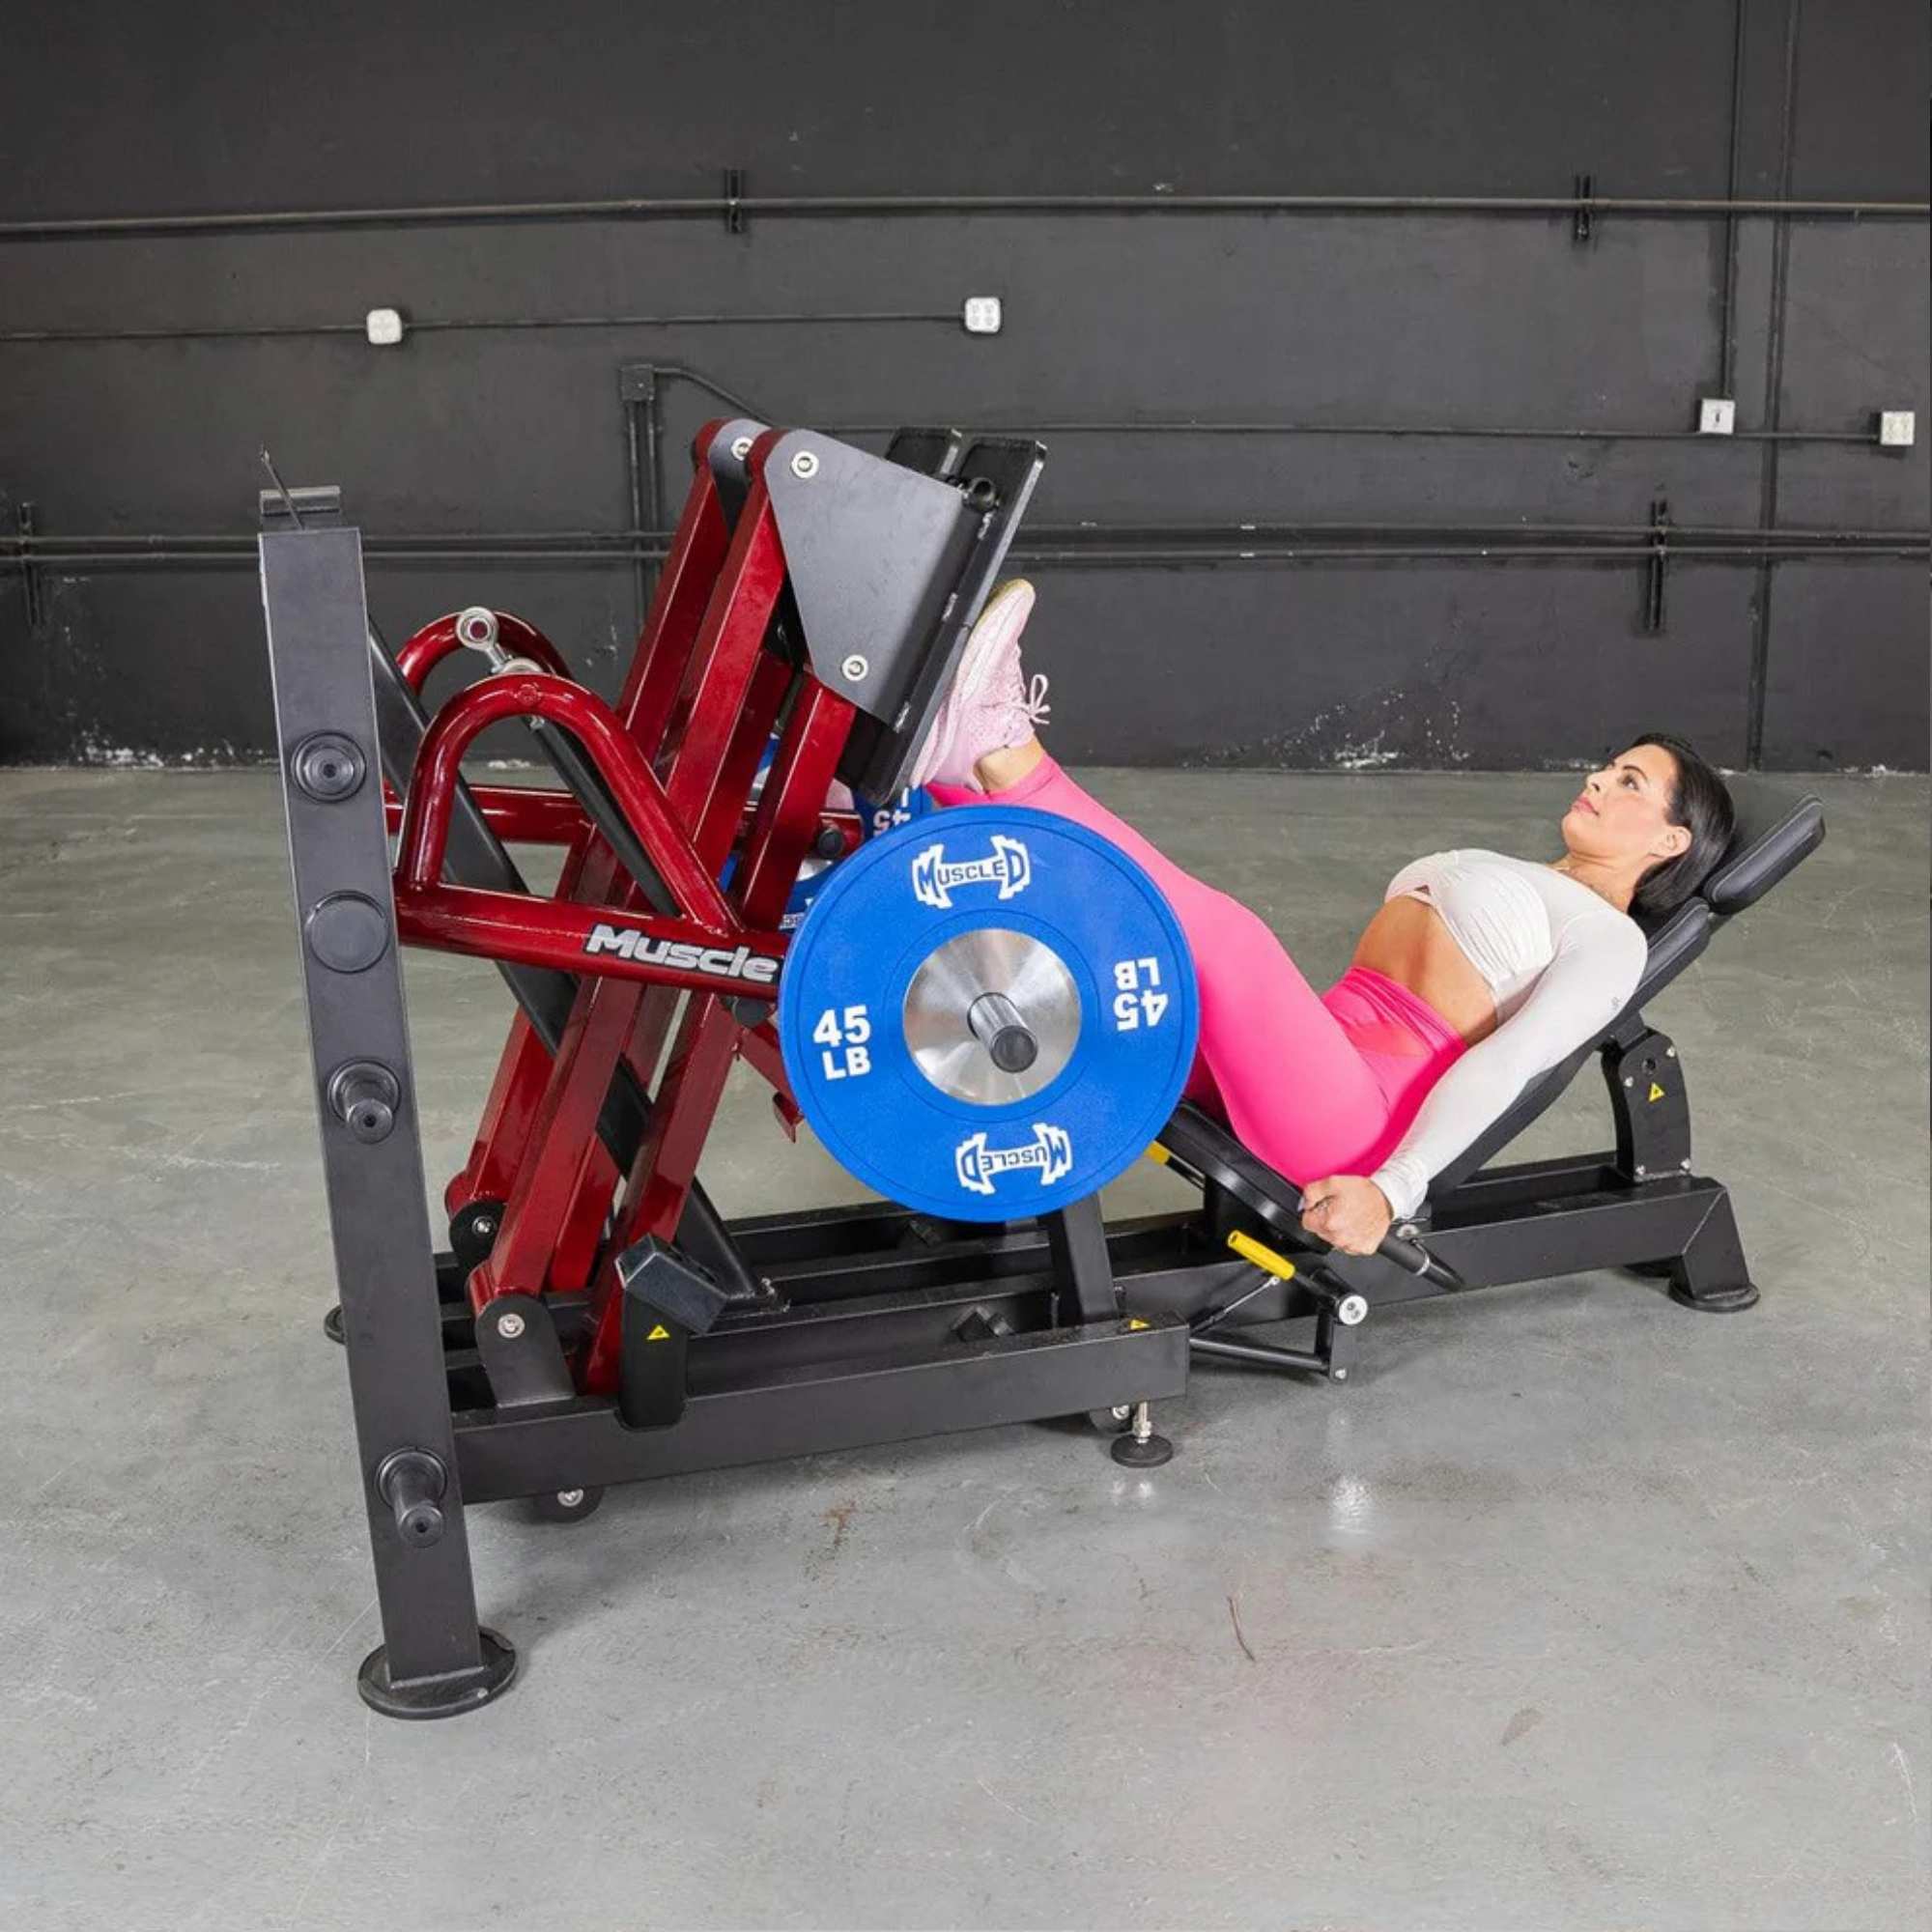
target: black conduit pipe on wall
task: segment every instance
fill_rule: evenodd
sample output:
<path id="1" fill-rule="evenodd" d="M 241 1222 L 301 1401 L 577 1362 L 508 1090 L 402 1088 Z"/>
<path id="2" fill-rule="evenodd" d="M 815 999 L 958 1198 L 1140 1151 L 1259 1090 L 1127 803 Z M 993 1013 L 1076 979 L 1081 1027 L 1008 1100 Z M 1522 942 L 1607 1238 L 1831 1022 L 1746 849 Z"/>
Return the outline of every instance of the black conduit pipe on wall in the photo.
<path id="1" fill-rule="evenodd" d="M 1774 236 L 1762 420 L 1775 431 L 1780 423 L 1791 230 L 1788 221 L 1778 221 Z M 1772 582 L 1769 567 L 1760 564 L 1751 606 L 1751 649 L 1747 697 L 1746 762 L 1751 770 L 1761 763 L 1768 689 Z M 1801 0 L 1787 0 L 1779 143 L 1779 184 L 1787 189 L 1792 179 Z M 1768 529 L 1776 526 L 1778 497 L 1778 449 L 1775 440 L 1765 453 L 1761 481 L 1761 525 Z"/>
<path id="2" fill-rule="evenodd" d="M 1222 420 L 1165 418 L 1038 420 L 1025 423 L 956 425 L 964 436 L 1100 435 L 1256 436 L 1584 441 L 1693 441 L 1706 443 L 1790 440 L 1879 447 L 1875 424 L 1863 431 L 1766 429 L 1713 436 L 1694 428 L 1614 428 L 1383 423 L 1379 424 Z M 765 421 L 778 420 L 759 406 L 726 387 L 703 371 L 684 364 L 652 364 L 658 379 L 685 382 L 738 412 Z M 891 436 L 907 422 L 933 419 L 914 412 L 895 421 L 815 425 L 833 436 Z"/>
<path id="3" fill-rule="evenodd" d="M 1037 528 L 1013 548 L 1014 559 L 1068 565 L 1283 563 L 1370 560 L 1648 562 L 1657 538 L 1652 526 L 1503 526 L 1487 532 L 1461 526 L 1084 526 Z M 364 536 L 365 554 L 378 560 L 514 563 L 662 561 L 669 550 L 670 532 L 638 531 Z M 90 574 L 97 570 L 165 564 L 216 566 L 255 563 L 255 539 L 247 535 L 0 537 L 0 569 Z M 1768 563 L 1799 559 L 1932 556 L 1932 535 L 1893 530 L 1756 532 L 1672 526 L 1667 547 L 1670 559 Z"/>
<path id="4" fill-rule="evenodd" d="M 965 435 L 1163 435 L 1319 437 L 1591 441 L 1694 441 L 1708 444 L 1774 440 L 1824 442 L 1879 446 L 1875 428 L 1864 431 L 1766 429 L 1736 431 L 1719 436 L 1693 429 L 1660 429 L 1457 425 L 1382 423 L 1378 424 L 1266 421 L 1213 421 L 1180 418 L 1169 419 L 1042 421 L 1024 426 L 961 426 Z M 896 424 L 840 424 L 824 432 L 833 435 L 890 435 Z"/>
<path id="5" fill-rule="evenodd" d="M 1599 524 L 1507 522 L 1390 523 L 1357 519 L 1309 522 L 1240 521 L 1228 523 L 1096 522 L 1030 526 L 1029 538 L 1065 542 L 1137 539 L 1293 542 L 1340 538 L 1445 541 L 1454 538 L 1477 544 L 1543 538 L 1563 542 L 1588 538 L 1625 539 L 1640 546 L 1654 539 L 1651 523 Z M 546 547 L 668 545 L 670 531 L 641 527 L 611 529 L 579 528 L 429 532 L 402 535 L 368 534 L 368 544 L 480 546 L 508 554 L 541 554 Z M 23 529 L 16 535 L 0 535 L 0 552 L 48 550 L 143 553 L 152 549 L 253 547 L 255 536 L 245 532 L 112 532 L 60 535 Z M 1872 542 L 1932 544 L 1932 531 L 1794 526 L 1768 532 L 1755 526 L 1683 526 L 1672 531 L 1697 541 L 1731 542 L 1734 548 L 1781 539 L 1827 548 Z"/>
<path id="6" fill-rule="evenodd" d="M 775 219 L 853 216 L 894 218 L 960 215 L 1170 215 L 1472 214 L 1574 218 L 1578 214 L 1703 219 L 1750 215 L 1833 219 L 1924 219 L 1932 204 L 1915 201 L 1715 197 L 1276 194 L 1050 194 L 638 197 L 386 207 L 359 207 L 0 220 L 0 241 L 45 241 L 315 229 L 595 220 Z"/>
<path id="7" fill-rule="evenodd" d="M 964 428 L 967 435 L 1173 435 L 1262 437 L 1419 438 L 1522 440 L 1746 442 L 1778 440 L 1877 445 L 1876 430 L 1736 430 L 1719 438 L 1693 428 L 1575 427 L 1222 420 L 1173 418 L 1040 420 L 1023 424 L 981 424 Z M 541 329 L 909 323 L 959 325 L 952 311 L 872 312 L 407 320 L 406 333 Z M 0 331 L 0 344 L 71 345 L 108 343 L 347 337 L 364 338 L 363 323 L 170 327 L 134 329 L 36 329 Z M 653 365 L 658 375 L 693 381 L 732 407 L 760 413 L 695 371 L 669 364 Z M 866 422 L 827 425 L 824 434 L 843 436 L 895 434 L 900 423 Z"/>
<path id="8" fill-rule="evenodd" d="M 1725 215 L 1724 275 L 1719 321 L 1719 366 L 1715 396 L 1731 399 L 1735 351 L 1735 312 L 1739 238 L 1737 214 Z M 1746 46 L 1746 0 L 1735 0 L 1726 198 L 1736 199 L 1742 163 L 1743 109 Z"/>
<path id="9" fill-rule="evenodd" d="M 883 324 L 944 324 L 958 329 L 961 321 L 957 311 L 905 310 L 808 312 L 473 318 L 420 318 L 405 315 L 405 334 L 645 327 Z M 0 331 L 0 344 L 73 344 L 346 337 L 364 339 L 366 324 L 360 321 L 346 323 L 186 326 L 167 327 L 28 329 Z"/>
<path id="10" fill-rule="evenodd" d="M 965 436 L 1101 435 L 1255 436 L 1583 441 L 1690 441 L 1709 443 L 1785 440 L 1878 446 L 1876 423 L 1862 431 L 1765 429 L 1714 436 L 1694 428 L 1645 428 L 1465 425 L 1432 423 L 1331 423 L 1274 420 L 1206 420 L 1195 417 L 1117 419 L 1046 419 L 1021 423 L 956 425 Z M 687 383 L 734 411 L 768 422 L 778 418 L 690 364 L 655 364 L 657 378 Z M 934 419 L 915 412 L 894 421 L 813 425 L 834 436 L 891 436 L 907 422 Z"/>

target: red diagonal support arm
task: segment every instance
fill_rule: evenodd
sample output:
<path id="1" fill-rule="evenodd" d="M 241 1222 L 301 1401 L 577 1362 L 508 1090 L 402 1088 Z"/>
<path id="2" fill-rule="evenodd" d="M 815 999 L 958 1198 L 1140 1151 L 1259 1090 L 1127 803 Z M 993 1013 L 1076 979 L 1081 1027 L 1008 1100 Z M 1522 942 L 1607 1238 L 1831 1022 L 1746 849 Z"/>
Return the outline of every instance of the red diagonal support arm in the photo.
<path id="1" fill-rule="evenodd" d="M 694 440 L 694 477 L 615 709 L 646 763 L 654 759 L 668 713 L 727 552 L 730 533 L 710 468 L 709 450 L 724 427 L 722 420 L 707 424 Z M 469 1162 L 447 1185 L 444 1204 L 452 1214 L 474 1200 L 504 1200 L 530 1146 L 530 1133 L 552 1068 L 552 1056 L 533 1036 L 513 1026 Z M 556 897 L 603 900 L 611 896 L 620 876 L 612 855 L 586 824 L 574 841 L 561 868 Z M 584 1167 L 584 1186 L 601 1191 L 603 1207 L 586 1207 L 585 1217 L 602 1215 L 620 1177 L 598 1146 Z M 640 1081 L 647 1080 L 662 1045 L 662 1028 L 654 1044 L 641 1023 L 625 1051 Z"/>
<path id="2" fill-rule="evenodd" d="M 769 732 L 771 714 L 759 718 L 753 688 L 775 713 L 781 683 L 759 674 L 762 645 L 784 581 L 783 558 L 763 484 L 753 485 L 696 637 L 666 734 L 668 768 L 662 791 L 693 867 L 716 880 L 751 784 L 742 751 L 750 735 Z M 521 1163 L 492 1256 L 470 1277 L 470 1293 L 477 1306 L 501 1290 L 542 1291 L 580 1193 L 583 1120 L 594 1122 L 611 1082 L 618 1055 L 637 1028 L 660 1040 L 669 1013 L 654 1009 L 668 996 L 611 977 L 582 981 L 564 1049 L 559 1051 L 534 1132 Z M 643 1140 L 649 1151 L 669 1127 L 678 1146 L 703 1139 L 714 1105 L 681 1108 L 682 1080 L 668 1075 Z M 690 1008 L 717 1013 L 726 1060 L 735 1024 L 714 996 L 698 995 Z M 724 786 L 728 771 L 739 786 L 734 797 Z"/>

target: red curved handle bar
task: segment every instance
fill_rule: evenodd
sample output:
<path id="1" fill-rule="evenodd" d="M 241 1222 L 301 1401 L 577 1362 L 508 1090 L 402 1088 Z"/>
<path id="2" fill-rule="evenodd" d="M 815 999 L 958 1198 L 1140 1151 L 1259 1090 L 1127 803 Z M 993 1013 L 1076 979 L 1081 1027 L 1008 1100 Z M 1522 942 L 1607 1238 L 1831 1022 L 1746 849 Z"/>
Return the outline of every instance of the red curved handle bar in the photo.
<path id="1" fill-rule="evenodd" d="M 583 687 L 559 677 L 534 674 L 497 675 L 454 695 L 439 711 L 424 734 L 403 816 L 397 868 L 398 885 L 420 890 L 440 883 L 463 752 L 482 729 L 510 717 L 536 716 L 558 724 L 577 738 L 652 859 L 686 918 L 722 933 L 737 933 L 742 923 L 717 883 L 701 867 L 669 809 L 662 785 L 610 706 Z"/>

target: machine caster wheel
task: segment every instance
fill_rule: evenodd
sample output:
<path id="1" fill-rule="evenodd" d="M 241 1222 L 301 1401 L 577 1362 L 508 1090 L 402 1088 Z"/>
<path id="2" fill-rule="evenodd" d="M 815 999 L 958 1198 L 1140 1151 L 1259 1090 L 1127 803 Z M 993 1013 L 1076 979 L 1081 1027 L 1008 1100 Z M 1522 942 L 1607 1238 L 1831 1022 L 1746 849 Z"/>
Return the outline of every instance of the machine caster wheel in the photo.
<path id="1" fill-rule="evenodd" d="M 459 1263 L 466 1270 L 475 1267 L 488 1257 L 502 1220 L 505 1203 L 482 1199 L 470 1204 L 451 1217 L 449 1227 L 451 1249 Z"/>
<path id="2" fill-rule="evenodd" d="M 1131 1405 L 1121 1405 L 1113 1407 L 1093 1409 L 1087 1412 L 1088 1421 L 1096 1432 L 1108 1436 L 1119 1435 L 1132 1426 L 1133 1411 Z"/>
<path id="3" fill-rule="evenodd" d="M 596 1512 L 606 1492 L 601 1485 L 540 1494 L 530 1499 L 531 1512 L 536 1520 L 554 1523 L 568 1523 L 582 1521 Z"/>
<path id="4" fill-rule="evenodd" d="M 322 1328 L 327 1338 L 338 1346 L 346 1346 L 343 1311 L 338 1303 L 330 1308 L 323 1318 Z"/>
<path id="5" fill-rule="evenodd" d="M 385 1647 L 377 1647 L 363 1662 L 358 1672 L 357 1689 L 365 1703 L 381 1714 L 398 1719 L 426 1719 L 450 1716 L 480 1707 L 506 1690 L 514 1677 L 518 1662 L 515 1648 L 496 1632 L 479 1628 L 481 1662 L 473 1670 L 396 1685 L 389 1680 Z"/>

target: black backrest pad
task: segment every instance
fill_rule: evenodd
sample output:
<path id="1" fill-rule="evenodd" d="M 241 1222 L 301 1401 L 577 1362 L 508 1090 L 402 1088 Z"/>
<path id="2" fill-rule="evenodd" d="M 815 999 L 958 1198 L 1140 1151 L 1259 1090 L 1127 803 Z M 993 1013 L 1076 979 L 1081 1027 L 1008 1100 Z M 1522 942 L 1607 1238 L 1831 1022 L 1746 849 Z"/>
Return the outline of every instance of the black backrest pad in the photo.
<path id="1" fill-rule="evenodd" d="M 1639 1008 L 1703 952 L 1716 923 L 1707 900 L 1694 896 L 1654 923 L 1648 933 L 1648 954 L 1642 975 L 1625 1010 Z"/>
<path id="2" fill-rule="evenodd" d="M 1562 1061 L 1528 1083 L 1505 1111 L 1431 1183 L 1431 1193 L 1439 1196 L 1459 1185 L 1513 1141 L 1559 1096 L 1599 1048 L 1601 1036 L 1579 1045 Z M 1648 999 L 1703 952 L 1717 923 L 1706 900 L 1694 896 L 1659 921 L 1650 934 L 1647 962 L 1624 1013 L 1639 1010 Z"/>
<path id="3" fill-rule="evenodd" d="M 1825 832 L 1822 802 L 1808 794 L 1796 797 L 1754 778 L 1727 779 L 1736 810 L 1736 831 L 1724 853 L 1707 875 L 1698 895 L 1648 925 L 1649 957 L 1637 986 L 1617 1024 L 1639 1009 L 1702 952 L 1714 931 L 1769 891 L 1822 842 Z M 1599 1037 L 1531 1082 L 1488 1130 L 1432 1182 L 1431 1194 L 1439 1197 L 1463 1182 L 1512 1141 L 1553 1102 L 1602 1042 Z"/>

